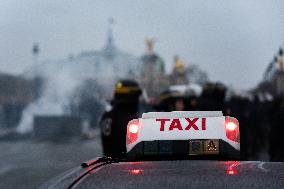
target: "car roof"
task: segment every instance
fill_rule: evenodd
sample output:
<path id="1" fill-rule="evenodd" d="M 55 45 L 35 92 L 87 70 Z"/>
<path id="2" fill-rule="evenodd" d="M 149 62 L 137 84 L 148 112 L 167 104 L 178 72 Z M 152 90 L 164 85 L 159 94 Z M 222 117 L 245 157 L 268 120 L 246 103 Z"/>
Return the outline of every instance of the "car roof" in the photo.
<path id="1" fill-rule="evenodd" d="M 107 165 L 95 171 L 80 182 L 75 188 L 81 189 L 96 188 L 133 188 L 138 189 L 159 188 L 163 189 L 170 188 L 255 188 L 259 189 L 264 188 L 284 188 L 283 174 L 279 174 L 284 167 L 283 163 L 244 162 L 232 161 L 219 161 L 181 160 L 179 161 L 161 161 L 117 163 Z"/>

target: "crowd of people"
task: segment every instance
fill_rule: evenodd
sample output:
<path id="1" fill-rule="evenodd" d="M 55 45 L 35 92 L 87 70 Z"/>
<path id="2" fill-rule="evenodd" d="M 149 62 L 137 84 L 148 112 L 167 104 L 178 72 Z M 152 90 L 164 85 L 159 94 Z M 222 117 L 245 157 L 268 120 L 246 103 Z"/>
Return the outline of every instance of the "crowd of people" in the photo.
<path id="1" fill-rule="evenodd" d="M 284 128 L 284 98 L 278 97 L 267 99 L 261 98 L 256 94 L 248 96 L 231 94 L 229 97 L 226 86 L 220 83 L 208 83 L 204 85 L 201 94 L 183 92 L 176 90 L 167 90 L 162 93 L 159 98 L 159 103 L 155 104 L 148 104 L 145 100 L 141 103 L 141 97 L 142 91 L 139 86 L 135 81 L 127 80 L 121 80 L 115 86 L 114 98 L 112 102 L 112 109 L 104 114 L 100 123 L 104 154 L 108 156 L 114 156 L 125 150 L 125 140 L 127 123 L 132 119 L 140 117 L 142 112 L 153 111 L 222 111 L 224 115 L 237 118 L 240 124 L 240 133 L 241 153 L 242 159 L 251 160 L 261 160 L 284 161 L 284 150 L 282 146 L 282 140 Z"/>

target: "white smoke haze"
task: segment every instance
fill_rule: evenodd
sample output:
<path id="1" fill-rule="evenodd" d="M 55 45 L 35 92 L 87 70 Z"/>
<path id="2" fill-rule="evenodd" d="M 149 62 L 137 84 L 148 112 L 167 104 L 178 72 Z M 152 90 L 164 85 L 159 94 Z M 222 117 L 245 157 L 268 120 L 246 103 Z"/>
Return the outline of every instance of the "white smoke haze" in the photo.
<path id="1" fill-rule="evenodd" d="M 24 77 L 31 78 L 39 77 L 44 80 L 43 88 L 41 91 L 41 96 L 34 102 L 27 106 L 22 115 L 22 118 L 17 128 L 18 133 L 27 133 L 33 131 L 33 120 L 35 115 L 67 115 L 71 113 L 70 106 L 72 102 L 77 101 L 74 98 L 78 92 L 77 90 L 85 83 L 90 80 L 97 81 L 98 84 L 103 86 L 102 91 L 96 91 L 102 94 L 104 98 L 98 100 L 103 101 L 106 99 L 110 99 L 113 94 L 113 87 L 115 82 L 119 79 L 129 76 L 129 70 L 133 70 L 137 72 L 138 70 L 136 69 L 138 60 L 133 56 L 117 51 L 114 57 L 109 58 L 104 55 L 98 56 L 94 51 L 83 55 L 81 54 L 75 58 L 57 61 L 52 60 L 46 61 L 35 66 L 34 66 L 24 73 Z"/>
<path id="2" fill-rule="evenodd" d="M 71 113 L 68 109 L 70 101 L 71 96 L 75 88 L 79 86 L 82 81 L 75 79 L 73 74 L 67 69 L 58 69 L 51 73 L 43 72 L 44 80 L 44 87 L 42 91 L 41 90 L 41 95 L 39 99 L 32 103 L 25 109 L 23 113 L 22 118 L 17 129 L 18 132 L 23 133 L 31 132 L 33 129 L 33 120 L 35 115 L 61 115 Z"/>

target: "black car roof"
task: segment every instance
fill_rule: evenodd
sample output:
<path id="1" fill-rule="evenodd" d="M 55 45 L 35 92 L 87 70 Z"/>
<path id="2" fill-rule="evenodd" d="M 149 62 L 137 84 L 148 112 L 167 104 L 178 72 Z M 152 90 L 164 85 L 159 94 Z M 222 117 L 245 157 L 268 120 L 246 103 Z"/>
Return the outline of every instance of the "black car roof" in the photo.
<path id="1" fill-rule="evenodd" d="M 283 172 L 281 173 L 284 167 L 283 163 L 244 162 L 234 161 L 210 161 L 185 160 L 181 161 L 166 161 L 144 162 L 129 162 L 108 164 L 98 169 L 93 171 L 76 184 L 74 188 L 82 189 L 101 188 L 133 188 L 137 189 L 160 188 L 164 189 L 169 188 L 250 188 L 255 188 L 259 189 L 264 188 L 284 188 Z"/>

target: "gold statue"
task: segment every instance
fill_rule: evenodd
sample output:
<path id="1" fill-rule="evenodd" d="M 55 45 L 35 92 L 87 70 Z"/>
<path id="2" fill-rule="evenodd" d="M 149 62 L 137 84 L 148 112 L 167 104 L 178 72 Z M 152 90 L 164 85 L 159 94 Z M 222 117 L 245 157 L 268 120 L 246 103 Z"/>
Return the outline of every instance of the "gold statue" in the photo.
<path id="1" fill-rule="evenodd" d="M 147 50 L 149 53 L 153 53 L 154 46 L 154 42 L 155 42 L 153 38 L 146 38 L 145 41 Z"/>
<path id="2" fill-rule="evenodd" d="M 281 71 L 284 71 L 284 58 L 281 56 L 280 56 L 277 58 L 277 62 Z"/>
<path id="3" fill-rule="evenodd" d="M 185 63 L 184 60 L 177 56 L 175 56 L 174 59 L 174 70 L 179 71 L 184 71 L 185 67 Z"/>

